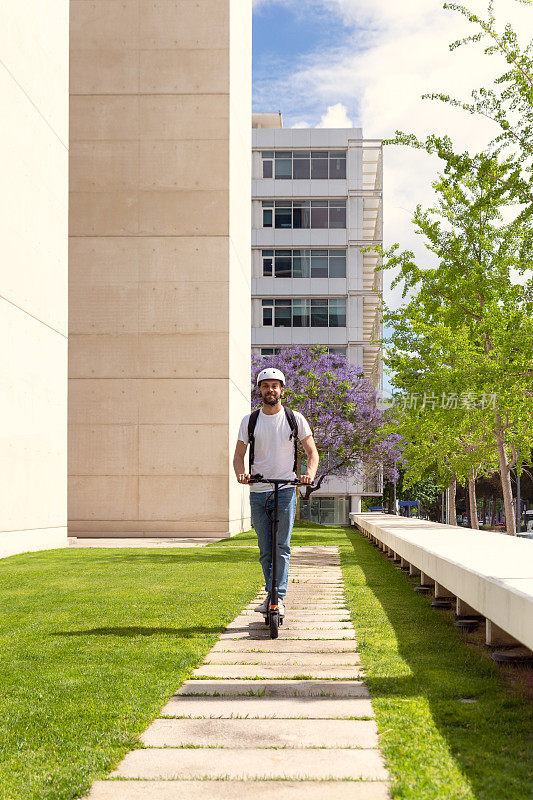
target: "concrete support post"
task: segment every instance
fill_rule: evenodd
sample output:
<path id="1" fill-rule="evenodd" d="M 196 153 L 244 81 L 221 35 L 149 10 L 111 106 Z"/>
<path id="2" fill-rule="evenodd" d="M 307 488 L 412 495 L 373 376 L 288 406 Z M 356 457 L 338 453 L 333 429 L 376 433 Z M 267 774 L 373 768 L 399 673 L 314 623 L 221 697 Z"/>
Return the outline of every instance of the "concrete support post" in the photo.
<path id="1" fill-rule="evenodd" d="M 412 564 L 410 564 L 409 567 L 409 575 L 413 577 L 415 577 L 421 575 L 421 573 L 419 569 Z"/>
<path id="2" fill-rule="evenodd" d="M 486 644 L 498 646 L 501 645 L 521 645 L 521 642 L 520 642 L 491 621 L 486 618 Z"/>
<path id="3" fill-rule="evenodd" d="M 455 595 L 447 589 L 441 584 L 435 581 L 435 598 L 444 598 L 455 597 Z"/>
<path id="4" fill-rule="evenodd" d="M 456 615 L 459 617 L 475 616 L 479 616 L 478 612 L 472 607 L 464 601 L 457 597 L 456 602 Z"/>
<path id="5" fill-rule="evenodd" d="M 420 585 L 423 586 L 431 586 L 435 583 L 434 580 L 432 580 L 430 576 L 426 575 L 425 573 L 421 571 L 420 574 Z"/>

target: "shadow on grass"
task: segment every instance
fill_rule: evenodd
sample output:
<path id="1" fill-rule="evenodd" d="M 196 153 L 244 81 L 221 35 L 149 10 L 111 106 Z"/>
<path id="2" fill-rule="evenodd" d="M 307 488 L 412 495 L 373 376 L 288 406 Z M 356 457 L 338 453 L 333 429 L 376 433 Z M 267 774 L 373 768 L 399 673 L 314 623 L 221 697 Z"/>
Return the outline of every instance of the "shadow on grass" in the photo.
<path id="1" fill-rule="evenodd" d="M 364 573 L 367 587 L 347 579 L 346 586 L 361 624 L 360 647 L 372 663 L 365 678 L 373 700 L 384 700 L 382 711 L 386 728 L 395 732 L 383 741 L 393 769 L 396 759 L 397 797 L 418 797 L 445 798 L 463 797 L 462 791 L 450 787 L 443 796 L 443 786 L 435 785 L 430 793 L 427 780 L 438 783 L 440 764 L 430 766 L 431 758 L 436 756 L 424 740 L 426 736 L 436 738 L 430 731 L 433 726 L 443 738 L 456 766 L 467 779 L 476 800 L 525 800 L 530 797 L 533 744 L 532 738 L 533 720 L 532 708 L 520 690 L 505 684 L 501 670 L 473 643 L 477 640 L 455 629 L 453 612 L 443 612 L 431 608 L 429 599 L 412 591 L 418 581 L 397 570 L 361 534 L 347 533 L 354 552 L 346 550 L 345 566 L 359 567 Z M 369 588 L 381 606 L 367 609 L 363 603 L 358 615 L 357 593 Z M 378 632 L 378 617 L 383 618 L 383 612 L 394 630 L 396 643 L 385 630 Z M 405 756 L 413 757 L 414 770 L 404 771 Z M 395 671 L 407 670 L 412 674 L 393 677 Z M 430 716 L 422 710 L 426 702 Z M 422 704 L 416 704 L 416 698 L 422 698 Z"/>
<path id="2" fill-rule="evenodd" d="M 210 549 L 211 545 L 189 552 L 176 548 L 165 552 L 157 551 L 148 552 L 137 549 L 100 550 L 98 554 L 88 548 L 83 552 L 80 548 L 77 553 L 85 552 L 91 554 L 91 560 L 96 561 L 101 553 L 102 561 L 129 564 L 133 563 L 158 565 L 171 564 L 179 565 L 188 564 L 196 565 L 222 563 L 226 564 L 238 562 L 244 563 L 257 561 L 257 553 L 247 548 L 236 548 L 220 550 L 216 549 Z"/>
<path id="3" fill-rule="evenodd" d="M 111 636 L 126 637 L 149 636 L 176 636 L 182 638 L 191 638 L 200 635 L 213 635 L 221 633 L 226 629 L 222 626 L 207 627 L 205 626 L 196 626 L 176 628 L 164 627 L 153 627 L 127 626 L 125 627 L 102 627 L 82 630 L 68 631 L 57 631 L 50 634 L 52 636 L 84 636 L 88 635 L 97 636 Z"/>

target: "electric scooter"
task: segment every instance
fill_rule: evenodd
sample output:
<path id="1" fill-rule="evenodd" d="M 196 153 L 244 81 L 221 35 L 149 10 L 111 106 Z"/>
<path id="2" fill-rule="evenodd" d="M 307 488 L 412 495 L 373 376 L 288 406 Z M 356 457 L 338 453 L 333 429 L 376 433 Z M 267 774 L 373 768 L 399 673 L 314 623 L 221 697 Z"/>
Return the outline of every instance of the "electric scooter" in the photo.
<path id="1" fill-rule="evenodd" d="M 265 478 L 259 474 L 252 474 L 249 480 L 249 484 L 256 483 L 268 483 L 274 486 L 273 492 L 268 493 L 265 504 L 265 509 L 271 523 L 272 561 L 271 560 L 272 582 L 270 600 L 265 617 L 265 625 L 270 626 L 270 638 L 278 638 L 279 626 L 283 624 L 283 618 L 279 614 L 277 567 L 277 549 L 279 524 L 278 511 L 279 488 L 287 486 L 307 486 L 312 485 L 301 482 L 298 478 L 293 480 Z M 274 505 L 273 514 L 270 514 L 268 507 L 268 501 L 274 493 Z"/>

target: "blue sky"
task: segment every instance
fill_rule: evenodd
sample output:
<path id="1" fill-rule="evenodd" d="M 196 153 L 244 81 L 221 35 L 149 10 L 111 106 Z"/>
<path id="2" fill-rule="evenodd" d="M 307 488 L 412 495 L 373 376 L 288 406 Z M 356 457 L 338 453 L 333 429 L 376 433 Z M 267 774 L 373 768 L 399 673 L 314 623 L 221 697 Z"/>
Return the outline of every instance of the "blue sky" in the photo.
<path id="1" fill-rule="evenodd" d="M 253 18 L 253 111 L 282 111 L 285 127 L 289 127 L 306 117 L 311 125 L 316 125 L 320 120 L 317 110 L 316 95 L 298 92 L 292 83 L 293 74 L 299 67 L 316 58 L 319 53 L 340 50 L 351 37 L 353 26 L 345 23 L 337 11 L 330 7 L 295 5 L 275 2 L 260 5 L 254 9 Z M 291 107 L 279 108 L 280 103 L 289 98 L 295 103 Z M 286 89 L 276 97 L 278 87 L 284 85 Z M 350 112 L 356 113 L 355 102 Z"/>

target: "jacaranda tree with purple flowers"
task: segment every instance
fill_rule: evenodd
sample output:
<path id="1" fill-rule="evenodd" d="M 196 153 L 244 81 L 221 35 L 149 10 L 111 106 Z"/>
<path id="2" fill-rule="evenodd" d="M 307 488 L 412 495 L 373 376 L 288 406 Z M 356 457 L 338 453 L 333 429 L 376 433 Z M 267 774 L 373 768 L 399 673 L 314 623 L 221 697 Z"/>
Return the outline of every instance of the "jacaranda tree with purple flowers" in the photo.
<path id="1" fill-rule="evenodd" d="M 320 458 L 320 463 L 315 487 L 306 487 L 305 499 L 319 488 L 327 476 L 362 478 L 363 467 L 366 475 L 376 474 L 382 466 L 385 479 L 395 480 L 397 476 L 395 463 L 401 458 L 400 435 L 386 430 L 386 414 L 378 408 L 375 391 L 360 369 L 349 363 L 345 355 L 329 354 L 324 346 L 297 346 L 285 348 L 277 355 L 265 357 L 254 355 L 252 359 L 252 409 L 260 406 L 261 398 L 256 386 L 257 373 L 269 366 L 279 369 L 287 376 L 283 404 L 303 414 L 310 423 Z M 299 449 L 299 465 L 304 452 Z"/>

